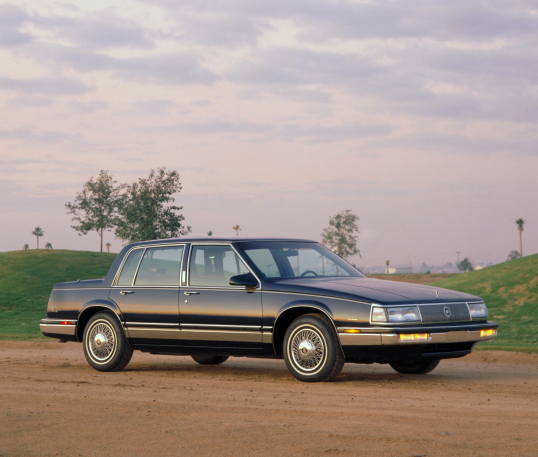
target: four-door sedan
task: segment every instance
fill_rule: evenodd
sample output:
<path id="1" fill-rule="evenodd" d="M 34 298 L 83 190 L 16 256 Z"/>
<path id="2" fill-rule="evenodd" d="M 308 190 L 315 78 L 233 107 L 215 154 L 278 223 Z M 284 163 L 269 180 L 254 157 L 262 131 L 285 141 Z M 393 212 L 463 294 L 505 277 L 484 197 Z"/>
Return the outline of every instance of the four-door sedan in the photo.
<path id="1" fill-rule="evenodd" d="M 191 355 L 199 364 L 220 364 L 230 356 L 284 358 L 290 373 L 302 382 L 334 381 L 346 363 L 387 363 L 399 373 L 423 374 L 433 370 L 441 359 L 461 357 L 470 353 L 477 342 L 495 339 L 498 325 L 487 321 L 489 311 L 479 297 L 444 289 L 368 278 L 322 245 L 308 240 L 256 239 L 188 239 L 184 238 L 141 242 L 126 246 L 117 257 L 105 279 L 58 283 L 51 292 L 46 319 L 39 321 L 42 333 L 49 337 L 82 342 L 86 359 L 98 371 L 121 370 L 127 366 L 135 349 L 154 354 Z"/>

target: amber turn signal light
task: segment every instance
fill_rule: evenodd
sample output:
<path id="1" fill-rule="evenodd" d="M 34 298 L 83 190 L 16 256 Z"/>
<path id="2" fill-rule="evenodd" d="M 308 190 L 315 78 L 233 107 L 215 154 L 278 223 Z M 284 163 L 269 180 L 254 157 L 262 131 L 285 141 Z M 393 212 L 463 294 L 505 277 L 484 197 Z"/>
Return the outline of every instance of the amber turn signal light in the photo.
<path id="1" fill-rule="evenodd" d="M 346 329 L 345 328 L 344 333 L 360 333 L 360 330 L 356 329 Z"/>
<path id="2" fill-rule="evenodd" d="M 480 330 L 480 337 L 489 336 L 495 336 L 497 332 L 496 329 L 482 329 L 484 330 Z"/>
<path id="3" fill-rule="evenodd" d="M 416 341 L 427 341 L 430 339 L 431 335 L 428 333 L 421 333 L 419 334 L 399 334 L 399 341 L 403 342 Z"/>

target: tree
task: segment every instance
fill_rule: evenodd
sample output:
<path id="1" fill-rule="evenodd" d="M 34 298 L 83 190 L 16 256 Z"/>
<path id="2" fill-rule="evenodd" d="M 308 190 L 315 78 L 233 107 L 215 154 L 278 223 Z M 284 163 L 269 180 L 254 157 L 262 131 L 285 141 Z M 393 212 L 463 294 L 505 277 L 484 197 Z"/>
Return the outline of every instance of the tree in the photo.
<path id="1" fill-rule="evenodd" d="M 213 232 L 212 231 L 208 231 L 207 234 L 207 236 L 213 236 Z"/>
<path id="2" fill-rule="evenodd" d="M 112 247 L 111 243 L 108 242 L 106 245 L 107 251 L 109 254 L 110 250 L 111 245 Z"/>
<path id="3" fill-rule="evenodd" d="M 356 254 L 360 256 L 360 252 L 357 248 L 358 237 L 359 231 L 357 223 L 359 217 L 352 213 L 351 210 L 345 210 L 330 218 L 328 227 L 324 229 L 321 235 L 325 243 L 338 255 L 344 259 L 346 259 Z"/>
<path id="4" fill-rule="evenodd" d="M 520 244 L 520 256 L 523 257 L 522 246 L 522 238 L 523 228 L 525 221 L 521 218 L 520 218 L 515 221 L 517 225 L 517 228 L 519 232 Z"/>
<path id="5" fill-rule="evenodd" d="M 34 232 L 33 230 L 32 235 L 36 236 L 37 242 L 37 249 L 39 249 L 39 237 L 45 236 L 44 235 L 44 233 L 40 227 L 35 227 Z"/>
<path id="6" fill-rule="evenodd" d="M 50 242 L 46 243 L 45 248 L 45 249 L 52 250 L 53 248 L 51 243 Z"/>
<path id="7" fill-rule="evenodd" d="M 24 245 L 23 249 L 26 250 L 30 249 L 29 248 L 29 245 L 28 244 L 24 244 Z"/>
<path id="8" fill-rule="evenodd" d="M 185 216 L 176 213 L 184 208 L 172 205 L 165 206 L 175 200 L 172 195 L 181 191 L 181 186 L 178 172 L 174 170 L 169 172 L 163 167 L 156 172 L 152 169 L 147 179 L 141 178 L 131 185 L 126 187 L 126 191 L 118 207 L 119 214 L 115 234 L 118 238 L 132 242 L 155 239 L 169 238 L 187 234 L 191 231 L 191 227 L 182 225 Z"/>
<path id="9" fill-rule="evenodd" d="M 107 170 L 102 170 L 96 180 L 92 177 L 84 184 L 81 192 L 77 193 L 74 204 L 69 202 L 65 205 L 68 210 L 68 214 L 74 214 L 73 220 L 80 224 L 71 226 L 74 229 L 84 235 L 91 231 L 96 231 L 100 237 L 100 252 L 103 252 L 103 231 L 115 228 L 117 217 L 117 209 L 122 197 L 121 192 L 126 186 L 125 184 L 116 185 L 117 182 L 109 175 Z"/>
<path id="10" fill-rule="evenodd" d="M 521 257 L 520 253 L 516 250 L 513 250 L 509 252 L 507 259 L 507 261 L 513 260 L 517 259 Z"/>
<path id="11" fill-rule="evenodd" d="M 239 230 L 240 231 L 242 230 L 239 225 L 237 225 L 231 228 L 236 232 L 236 236 L 240 235 L 239 234 Z"/>
<path id="12" fill-rule="evenodd" d="M 467 272 L 473 270 L 473 266 L 469 258 L 467 257 L 465 257 L 461 262 L 457 263 L 457 266 L 460 271 Z"/>

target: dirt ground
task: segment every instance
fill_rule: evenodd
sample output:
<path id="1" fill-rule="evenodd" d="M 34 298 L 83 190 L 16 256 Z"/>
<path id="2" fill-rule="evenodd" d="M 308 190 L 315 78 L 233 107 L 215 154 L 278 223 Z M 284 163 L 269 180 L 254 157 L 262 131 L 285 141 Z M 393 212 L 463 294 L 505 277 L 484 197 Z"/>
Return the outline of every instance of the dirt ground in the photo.
<path id="1" fill-rule="evenodd" d="M 199 366 L 189 357 L 153 356 L 136 352 L 126 371 L 116 373 L 99 373 L 90 368 L 84 358 L 81 345 L 76 343 L 0 341 L 0 455 L 164 456 L 168 455 L 195 456 L 409 456 L 538 456 L 538 355 L 479 351 L 462 359 L 443 362 L 429 375 L 400 375 L 386 365 L 347 365 L 336 383 L 301 384 L 288 374 L 283 361 L 234 358 L 217 367 Z"/>

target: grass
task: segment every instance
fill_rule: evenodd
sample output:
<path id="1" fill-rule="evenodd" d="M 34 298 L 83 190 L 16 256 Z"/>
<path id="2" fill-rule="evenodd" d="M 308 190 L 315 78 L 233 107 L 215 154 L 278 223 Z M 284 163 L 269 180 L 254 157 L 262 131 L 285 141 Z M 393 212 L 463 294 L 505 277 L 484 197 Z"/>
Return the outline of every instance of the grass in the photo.
<path id="1" fill-rule="evenodd" d="M 482 349 L 538 352 L 538 254 L 488 267 L 484 269 L 454 276 L 428 284 L 430 285 L 470 293 L 482 297 L 488 307 L 491 320 L 499 323 L 498 337 L 494 341 L 480 344 L 477 348 Z"/>
<path id="2" fill-rule="evenodd" d="M 6 252 L 0 253 L 0 339 L 28 339 L 42 337 L 39 327 L 39 320 L 46 317 L 46 312 L 49 295 L 55 283 L 105 277 L 117 254 L 82 251 L 56 250 L 29 250 Z"/>

